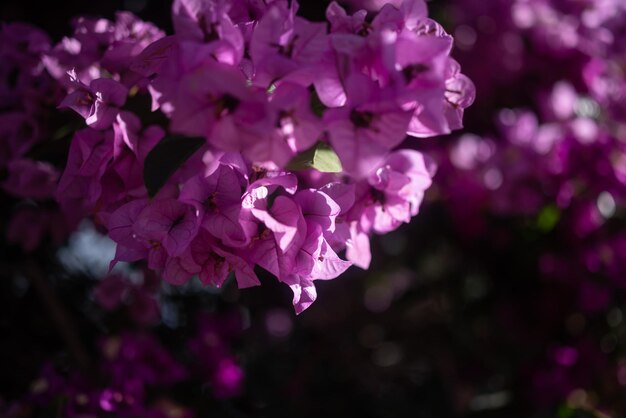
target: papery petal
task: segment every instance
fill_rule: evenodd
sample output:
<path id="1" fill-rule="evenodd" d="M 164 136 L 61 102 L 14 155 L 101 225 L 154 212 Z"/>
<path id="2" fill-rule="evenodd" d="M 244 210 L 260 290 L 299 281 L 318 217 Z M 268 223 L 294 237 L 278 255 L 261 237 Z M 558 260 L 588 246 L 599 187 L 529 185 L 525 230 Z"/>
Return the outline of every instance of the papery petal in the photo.
<path id="1" fill-rule="evenodd" d="M 162 274 L 162 277 L 168 282 L 175 285 L 182 285 L 188 282 L 192 275 L 183 266 L 180 259 L 177 257 L 172 257 L 168 259 Z"/>
<path id="2" fill-rule="evenodd" d="M 298 233 L 298 226 L 302 218 L 302 213 L 297 203 L 291 199 L 284 196 L 278 196 L 274 201 L 270 210 L 253 208 L 251 212 L 257 219 L 264 223 L 267 228 L 273 232 L 280 249 L 286 252 L 293 243 Z"/>
<path id="3" fill-rule="evenodd" d="M 237 256 L 224 251 L 217 247 L 213 248 L 217 254 L 225 258 L 228 262 L 235 273 L 236 280 L 239 288 L 241 289 L 260 285 L 261 284 L 252 267 L 247 261 Z"/>
<path id="4" fill-rule="evenodd" d="M 297 281 L 299 282 L 289 285 L 294 295 L 293 299 L 293 303 L 296 314 L 300 314 L 309 307 L 315 301 L 317 297 L 317 293 L 313 282 L 305 279 L 301 279 Z"/>
<path id="5" fill-rule="evenodd" d="M 101 101 L 116 107 L 120 107 L 125 104 L 128 93 L 128 88 L 116 81 L 110 78 L 101 78 L 92 81 L 89 87 L 96 97 L 98 101 Z"/>
<path id="6" fill-rule="evenodd" d="M 330 197 L 333 201 L 339 205 L 341 213 L 345 213 L 354 205 L 355 199 L 355 184 L 347 184 L 335 182 L 336 183 L 330 183 L 321 188 L 320 191 L 324 193 Z"/>
<path id="7" fill-rule="evenodd" d="M 171 256 L 177 256 L 183 253 L 197 234 L 199 223 L 195 210 L 190 206 L 173 199 L 166 199 L 153 202 L 143 210 L 139 216 L 135 225 L 135 230 L 138 235 L 161 242 Z"/>
<path id="8" fill-rule="evenodd" d="M 346 244 L 346 256 L 348 260 L 354 263 L 354 265 L 366 270 L 368 269 L 371 261 L 370 241 L 368 235 L 360 230 L 356 222 L 353 222 L 350 226 L 351 239 Z"/>
<path id="9" fill-rule="evenodd" d="M 353 263 L 353 262 L 340 259 L 327 242 L 323 241 L 320 254 L 315 263 L 315 267 L 311 274 L 311 278 L 322 280 L 329 280 L 334 279 L 345 272 Z"/>
<path id="10" fill-rule="evenodd" d="M 297 192 L 294 198 L 297 203 L 301 208 L 303 216 L 309 221 L 315 222 L 322 227 L 323 230 L 332 232 L 335 228 L 335 219 L 341 211 L 339 205 L 324 192 L 311 189 L 307 189 Z"/>

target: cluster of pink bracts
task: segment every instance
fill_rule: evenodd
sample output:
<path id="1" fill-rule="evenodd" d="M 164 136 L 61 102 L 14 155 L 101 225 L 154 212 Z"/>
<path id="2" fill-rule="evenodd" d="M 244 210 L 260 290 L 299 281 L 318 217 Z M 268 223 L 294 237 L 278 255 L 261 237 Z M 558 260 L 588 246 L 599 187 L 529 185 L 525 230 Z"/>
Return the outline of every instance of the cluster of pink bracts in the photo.
<path id="1" fill-rule="evenodd" d="M 73 109 L 84 118 L 87 126 L 74 134 L 66 167 L 55 194 L 65 214 L 73 221 L 92 216 L 118 245 L 114 262 L 144 260 L 170 283 L 182 284 L 197 274 L 203 283 L 221 286 L 232 271 L 240 288 L 260 284 L 254 266 L 262 267 L 292 288 L 296 312 L 305 310 L 317 297 L 313 281 L 333 279 L 353 264 L 366 269 L 370 263 L 369 233 L 388 233 L 417 214 L 424 192 L 430 185 L 435 166 L 419 152 L 401 147 L 407 135 L 428 138 L 460 128 L 464 109 L 474 100 L 474 87 L 449 55 L 454 40 L 435 22 L 428 19 L 424 0 L 407 0 L 398 8 L 388 4 L 371 20 L 364 10 L 351 15 L 334 2 L 326 12 L 328 22 L 314 23 L 297 16 L 297 1 L 205 0 L 174 0 L 173 8 L 174 35 L 169 36 L 128 13 L 119 13 L 116 21 L 77 19 L 74 34 L 41 55 L 45 68 L 67 93 L 60 106 Z M 151 172 L 158 171 L 147 162 L 158 148 L 167 161 L 179 161 L 172 171 L 152 190 L 145 184 Z M 153 114 L 135 105 L 149 95 Z M 161 125 L 144 122 L 160 114 L 167 117 Z M 345 250 L 346 261 L 336 255 Z"/>

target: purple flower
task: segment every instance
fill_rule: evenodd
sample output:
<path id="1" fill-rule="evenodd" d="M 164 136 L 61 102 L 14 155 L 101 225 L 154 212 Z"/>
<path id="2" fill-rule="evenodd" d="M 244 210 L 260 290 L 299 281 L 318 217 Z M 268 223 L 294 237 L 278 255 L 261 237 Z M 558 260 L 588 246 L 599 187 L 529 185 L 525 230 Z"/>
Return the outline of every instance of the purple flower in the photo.
<path id="1" fill-rule="evenodd" d="M 328 47 L 328 41 L 326 35 L 326 25 L 322 23 L 313 23 L 295 15 L 298 7 L 297 2 L 293 1 L 289 9 L 283 2 L 275 2 L 270 6 L 255 27 L 250 46 L 250 54 L 254 67 L 253 84 L 266 88 L 278 80 L 291 81 L 306 86 L 312 83 L 315 76 L 315 69 L 325 51 Z"/>
<path id="2" fill-rule="evenodd" d="M 135 85 L 140 79 L 139 75 L 130 70 L 131 63 L 146 47 L 164 36 L 163 32 L 151 24 L 142 21 L 129 12 L 117 12 L 115 21 L 78 17 L 73 22 L 74 32 L 72 37 L 65 37 L 50 51 L 44 56 L 42 61 L 50 74 L 68 88 L 72 88 L 72 82 L 65 80 L 65 74 L 69 71 L 74 71 L 79 79 L 89 84 L 94 80 L 103 77 L 107 74 L 111 74 L 115 79 L 128 87 Z"/>
<path id="3" fill-rule="evenodd" d="M 294 268 L 296 256 L 305 238 L 306 224 L 301 211 L 296 202 L 286 194 L 281 194 L 280 190 L 275 187 L 269 187 L 252 184 L 248 193 L 244 196 L 243 207 L 245 211 L 242 219 L 249 224 L 258 224 L 258 233 L 252 237 L 253 244 L 249 251 L 250 260 L 272 273 L 280 280 L 286 278 Z"/>
<path id="4" fill-rule="evenodd" d="M 238 65 L 244 55 L 244 39 L 240 30 L 231 20 L 228 14 L 230 6 L 226 1 L 176 0 L 173 4 L 172 8 L 175 30 L 180 39 L 209 44 L 212 50 L 212 54 L 218 61 L 232 65 Z"/>
<path id="5" fill-rule="evenodd" d="M 241 201 L 243 193 L 247 187 L 247 181 L 239 171 L 225 164 L 220 164 L 207 178 L 202 175 L 190 178 L 184 185 L 180 197 L 180 201 L 193 205 L 197 210 L 202 221 L 202 226 L 215 237 L 226 245 L 233 247 L 241 247 L 248 244 L 250 238 L 239 222 L 239 217 L 241 210 Z"/>
<path id="6" fill-rule="evenodd" d="M 293 303 L 296 313 L 299 314 L 309 307 L 317 298 L 317 293 L 313 282 L 316 280 L 331 280 L 337 277 L 347 270 L 353 262 L 341 260 L 324 238 L 321 226 L 310 220 L 307 223 L 307 236 L 296 258 L 296 263 L 293 273 L 283 281 L 290 286 L 294 294 Z"/>
<path id="7" fill-rule="evenodd" d="M 184 252 L 198 232 L 199 224 L 200 223 L 197 211 L 191 206 L 183 203 L 175 199 L 163 199 L 154 201 L 147 205 L 138 216 L 134 225 L 133 225 L 136 235 L 149 242 L 160 243 L 170 256 L 174 257 L 180 255 Z"/>
<path id="8" fill-rule="evenodd" d="M 114 121 L 120 109 L 126 101 L 128 93 L 128 89 L 113 79 L 101 78 L 93 80 L 88 87 L 81 83 L 76 74 L 73 70 L 68 72 L 70 79 L 75 90 L 71 93 L 61 102 L 60 107 L 70 108 L 83 117 L 88 126 L 100 130 L 109 128 Z"/>
<path id="9" fill-rule="evenodd" d="M 70 218 L 79 218 L 94 208 L 102 193 L 101 180 L 113 155 L 113 132 L 102 132 L 87 128 L 79 131 L 75 134 L 70 147 L 67 165 L 59 182 L 56 193 L 56 199 Z"/>
<path id="10" fill-rule="evenodd" d="M 116 120 L 113 126 L 115 132 L 114 143 L 114 157 L 118 157 L 126 148 L 132 152 L 138 162 L 142 164 L 148 154 L 157 143 L 163 138 L 164 134 L 163 129 L 155 125 L 142 129 L 141 123 L 138 117 L 130 112 L 122 111 L 117 115 Z"/>
<path id="11" fill-rule="evenodd" d="M 275 122 L 273 128 L 266 141 L 260 141 L 250 142 L 249 147 L 244 150 L 245 155 L 261 163 L 268 162 L 279 168 L 284 168 L 293 156 L 312 147 L 317 141 L 322 131 L 322 120 L 314 114 L 311 108 L 311 99 L 310 92 L 304 87 L 286 82 L 280 84 L 271 95 L 269 105 Z"/>
<path id="12" fill-rule="evenodd" d="M 202 284 L 221 287 L 232 271 L 234 274 L 239 288 L 245 288 L 259 285 L 260 283 L 251 264 L 243 258 L 220 246 L 211 235 L 201 230 L 189 247 L 189 251 L 178 258 L 170 259 L 167 264 L 164 274 L 166 278 L 169 277 L 171 282 L 176 283 L 186 282 L 193 275 L 197 274 Z"/>
<path id="13" fill-rule="evenodd" d="M 47 163 L 26 159 L 12 160 L 8 165 L 9 176 L 2 185 L 3 189 L 7 192 L 17 196 L 25 198 L 44 199 L 53 197 L 54 195 L 59 174 L 55 168 Z"/>
<path id="14" fill-rule="evenodd" d="M 324 116 L 326 128 L 331 145 L 341 160 L 344 171 L 357 178 L 362 178 L 366 176 L 383 161 L 387 153 L 404 140 L 412 112 L 404 110 L 395 102 L 395 98 L 389 90 L 382 90 L 378 88 L 370 81 L 361 75 L 353 74 L 346 81 L 348 96 L 347 107 L 328 109 Z"/>
<path id="15" fill-rule="evenodd" d="M 147 199 L 138 199 L 123 205 L 110 215 L 108 225 L 108 234 L 111 239 L 117 243 L 115 258 L 111 262 L 111 268 L 119 261 L 133 262 L 144 258 L 148 258 L 149 264 L 153 265 L 155 269 L 162 267 L 164 263 L 163 258 L 164 252 L 160 244 L 156 242 L 145 242 L 134 232 L 134 226 L 139 216 L 149 203 Z"/>
<path id="16" fill-rule="evenodd" d="M 359 216 L 361 229 L 366 232 L 372 230 L 377 233 L 384 233 L 394 230 L 403 223 L 408 223 L 411 217 L 417 215 L 426 189 L 431 185 L 435 167 L 432 161 L 426 158 L 420 152 L 409 150 L 401 150 L 390 154 L 386 161 L 369 176 L 360 194 L 360 198 L 353 210 L 354 216 Z"/>

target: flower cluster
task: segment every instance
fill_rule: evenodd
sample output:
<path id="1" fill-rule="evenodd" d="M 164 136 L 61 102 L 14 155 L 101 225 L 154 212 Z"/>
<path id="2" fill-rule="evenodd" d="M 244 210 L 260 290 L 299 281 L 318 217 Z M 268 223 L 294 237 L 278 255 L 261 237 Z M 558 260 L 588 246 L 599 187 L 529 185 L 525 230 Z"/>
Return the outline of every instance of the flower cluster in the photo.
<path id="1" fill-rule="evenodd" d="M 624 121 L 626 117 L 626 107 L 624 103 L 626 92 L 624 71 L 626 67 L 624 61 L 626 34 L 623 23 L 626 18 L 626 5 L 619 1 L 593 1 L 573 4 L 554 1 L 546 2 L 523 0 L 517 0 L 511 9 L 512 19 L 516 27 L 529 32 L 529 36 L 538 45 L 543 46 L 551 55 L 558 51 L 562 54 L 580 55 L 581 65 L 578 69 L 586 88 L 610 116 Z"/>
<path id="2" fill-rule="evenodd" d="M 616 381 L 619 357 L 610 329 L 600 336 L 573 324 L 571 317 L 603 321 L 621 313 L 616 305 L 625 283 L 620 261 L 624 255 L 625 162 L 626 158 L 624 96 L 626 86 L 623 23 L 626 16 L 623 2 L 603 1 L 573 2 L 518 0 L 513 2 L 494 2 L 492 10 L 475 2 L 461 2 L 456 14 L 461 24 L 455 32 L 459 41 L 460 61 L 487 97 L 478 106 L 487 118 L 482 121 L 473 120 L 480 129 L 461 135 L 446 146 L 433 151 L 439 166 L 439 192 L 459 232 L 471 240 L 488 237 L 499 252 L 512 251 L 522 241 L 533 248 L 526 261 L 545 286 L 557 286 L 570 300 L 567 307 L 554 308 L 557 295 L 547 290 L 536 290 L 536 297 L 552 307 L 538 307 L 542 314 L 553 321 L 538 338 L 547 350 L 536 364 L 528 365 L 526 385 L 535 402 L 550 406 L 581 390 L 595 390 L 610 400 L 608 391 L 598 387 L 593 381 L 601 375 Z M 519 328 L 528 305 L 515 308 L 518 322 L 505 325 Z M 486 62 L 494 66 L 497 79 L 490 79 L 482 69 Z M 567 342 L 553 340 L 560 331 L 568 335 Z M 613 328 L 622 320 L 608 319 Z"/>
<path id="3" fill-rule="evenodd" d="M 188 373 L 155 338 L 147 334 L 127 334 L 104 338 L 100 344 L 100 366 L 105 379 L 97 385 L 83 374 L 78 372 L 66 375 L 50 364 L 45 364 L 38 378 L 33 381 L 30 391 L 21 402 L 14 403 L 5 413 L 10 417 L 18 416 L 29 408 L 37 408 L 44 411 L 63 399 L 62 406 L 63 416 L 72 417 L 95 417 L 109 414 L 128 418 L 140 416 L 154 418 L 162 418 L 176 416 L 191 418 L 196 414 L 168 399 L 166 390 L 187 377 Z M 158 389 L 164 392 L 156 399 L 148 401 L 148 389 L 153 390 Z"/>
<path id="4" fill-rule="evenodd" d="M 35 413 L 45 413 L 54 410 L 66 417 L 81 418 L 106 416 L 127 417 L 169 418 L 174 417 L 192 418 L 198 416 L 193 409 L 176 399 L 175 393 L 182 383 L 193 381 L 198 385 L 208 385 L 212 397 L 217 400 L 238 397 L 243 389 L 244 375 L 232 351 L 233 341 L 240 337 L 243 327 L 241 314 L 235 310 L 218 314 L 199 313 L 194 332 L 175 346 L 167 345 L 148 328 L 134 329 L 126 324 L 118 332 L 100 338 L 91 366 L 88 370 L 68 369 L 53 358 L 45 363 L 25 394 L 19 400 L 0 407 L 2 417 L 17 417 Z M 132 286 L 125 276 L 107 277 L 95 291 L 96 302 L 109 310 L 111 298 L 102 295 L 106 292 L 102 287 L 112 288 L 124 282 L 137 292 L 141 290 L 138 286 Z M 133 307 L 129 317 L 134 320 L 139 308 Z M 185 354 L 183 362 L 179 353 L 181 349 Z M 146 325 L 143 318 L 139 321 Z"/>
<path id="5" fill-rule="evenodd" d="M 460 72 L 460 66 L 449 56 L 453 38 L 427 16 L 423 0 L 405 1 L 400 7 L 386 6 L 370 21 L 363 10 L 351 15 L 334 2 L 327 8 L 327 23 L 314 23 L 297 16 L 298 3 L 277 1 L 262 6 L 252 2 L 178 0 L 172 5 L 175 34 L 168 36 L 127 14 L 119 14 L 116 21 L 78 19 L 75 36 L 54 47 L 44 60 L 49 72 L 59 78 L 69 93 L 60 105 L 81 115 L 88 127 L 75 133 L 56 196 L 65 213 L 74 221 L 92 215 L 118 245 L 114 263 L 144 261 L 171 283 L 183 284 L 196 274 L 203 283 L 221 286 L 232 272 L 241 288 L 260 284 L 254 267 L 261 267 L 292 288 L 296 312 L 304 311 L 316 298 L 314 280 L 335 279 L 353 263 L 366 269 L 370 263 L 369 233 L 387 233 L 416 215 L 435 168 L 420 152 L 399 148 L 407 135 L 429 138 L 461 127 L 463 111 L 474 99 L 473 83 Z M 154 114 L 167 116 L 168 126 L 144 123 L 149 118 L 134 107 L 150 94 Z M 345 249 L 347 261 L 337 255 Z"/>
<path id="6" fill-rule="evenodd" d="M 68 233 L 64 218 L 52 203 L 59 175 L 57 167 L 41 158 L 53 134 L 53 111 L 61 93 L 51 77 L 46 73 L 41 61 L 41 56 L 51 48 L 48 36 L 37 28 L 21 23 L 4 24 L 0 30 L 0 128 L 0 189 L 13 198 L 14 208 L 6 228 L 8 241 L 18 244 L 26 251 L 33 251 L 47 236 L 57 243 L 61 243 Z"/>
<path id="7" fill-rule="evenodd" d="M 484 103 L 492 103 L 510 107 L 521 100 L 533 99 L 531 95 L 542 89 L 547 89 L 564 78 L 577 87 L 589 92 L 612 117 L 623 120 L 626 115 L 624 108 L 624 36 L 623 22 L 626 17 L 626 8 L 622 1 L 596 0 L 575 2 L 532 0 L 497 0 L 487 4 L 469 0 L 460 2 L 454 13 L 458 26 L 454 33 L 458 48 L 457 55 L 467 74 L 471 75 L 485 99 Z M 487 72 L 482 70 L 486 65 L 493 70 Z M 510 89 L 514 84 L 519 88 Z"/>

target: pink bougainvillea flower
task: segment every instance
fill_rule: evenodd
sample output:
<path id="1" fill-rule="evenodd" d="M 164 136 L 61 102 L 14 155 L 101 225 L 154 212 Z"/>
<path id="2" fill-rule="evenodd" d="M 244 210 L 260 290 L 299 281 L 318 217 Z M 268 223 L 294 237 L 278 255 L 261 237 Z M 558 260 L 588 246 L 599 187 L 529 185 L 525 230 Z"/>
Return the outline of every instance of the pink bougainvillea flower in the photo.
<path id="1" fill-rule="evenodd" d="M 368 235 L 360 226 L 358 221 L 350 222 L 349 229 L 349 234 L 346 240 L 346 258 L 357 266 L 363 269 L 368 269 L 371 262 L 371 255 L 370 240 Z"/>
<path id="2" fill-rule="evenodd" d="M 223 247 L 206 230 L 201 230 L 191 243 L 187 251 L 178 257 L 169 258 L 163 272 L 164 278 L 174 284 L 182 284 L 187 282 L 192 276 L 197 275 L 203 284 L 221 287 L 229 276 L 233 272 L 239 288 L 244 288 L 259 285 L 259 280 L 254 272 L 253 265 Z"/>
<path id="3" fill-rule="evenodd" d="M 144 198 L 147 194 L 144 182 L 143 170 L 145 158 L 165 134 L 162 128 L 155 126 L 150 126 L 142 130 L 139 119 L 133 114 L 129 112 L 120 112 L 113 125 L 114 136 L 113 145 L 113 158 L 108 165 L 101 179 L 102 191 L 100 209 L 98 213 L 99 220 L 104 223 L 108 222 L 105 218 L 122 204 L 127 202 L 129 198 Z"/>
<path id="4" fill-rule="evenodd" d="M 113 156 L 113 131 L 102 132 L 88 128 L 75 132 L 69 152 L 68 161 L 57 188 L 56 198 L 67 215 L 71 218 L 80 218 L 95 207 L 102 194 L 102 186 L 100 182 Z"/>
<path id="5" fill-rule="evenodd" d="M 220 360 L 215 370 L 211 380 L 215 388 L 215 396 L 219 398 L 229 398 L 240 395 L 243 390 L 244 376 L 245 378 L 244 372 L 233 358 L 225 357 Z"/>
<path id="6" fill-rule="evenodd" d="M 357 33 L 366 28 L 366 24 L 367 10 L 358 10 L 353 15 L 349 15 L 344 8 L 339 5 L 336 1 L 332 1 L 326 9 L 326 18 L 330 24 L 330 33 Z"/>
<path id="7" fill-rule="evenodd" d="M 25 159 L 13 160 L 8 165 L 8 169 L 9 175 L 2 185 L 4 190 L 16 196 L 27 198 L 41 199 L 50 198 L 54 196 L 59 173 L 52 165 L 44 162 Z"/>
<path id="8" fill-rule="evenodd" d="M 205 284 L 210 284 L 220 287 L 224 282 L 230 272 L 234 272 L 235 277 L 239 288 L 245 288 L 255 286 L 260 284 L 259 280 L 254 272 L 253 266 L 242 258 L 230 252 L 222 247 L 208 234 L 201 232 L 191 246 L 191 252 L 193 259 L 200 267 L 198 273 L 201 281 Z"/>
<path id="9" fill-rule="evenodd" d="M 162 200 L 156 200 L 147 205 L 138 216 L 133 228 L 137 235 L 149 241 L 153 241 L 161 243 L 169 255 L 173 257 L 180 255 L 186 250 L 193 239 L 197 234 L 200 222 L 198 215 L 198 211 L 192 206 L 181 202 L 175 199 L 164 199 Z"/>
<path id="10" fill-rule="evenodd" d="M 249 239 L 239 222 L 239 216 L 241 209 L 241 202 L 242 196 L 247 187 L 247 183 L 243 175 L 237 170 L 225 164 L 220 164 L 217 169 L 207 177 L 202 176 L 196 176 L 188 180 L 183 186 L 180 197 L 180 201 L 191 204 L 197 209 L 202 220 L 202 227 L 226 245 L 234 247 L 241 247 L 248 244 Z"/>
<path id="11" fill-rule="evenodd" d="M 158 29 L 155 25 L 141 20 L 136 16 L 129 12 L 122 11 L 116 13 L 116 19 L 113 23 L 112 39 L 101 60 L 101 65 L 110 73 L 115 74 L 119 74 L 123 84 L 129 87 L 138 81 L 137 74 L 132 74 L 131 65 L 134 59 L 149 45 L 165 36 L 164 32 Z"/>
<path id="12" fill-rule="evenodd" d="M 114 158 L 122 154 L 125 147 L 132 152 L 138 162 L 142 165 L 147 155 L 154 147 L 165 135 L 164 129 L 154 124 L 143 129 L 139 119 L 134 113 L 123 111 L 117 115 L 116 120 L 113 126 L 115 134 L 114 139 Z"/>
<path id="13" fill-rule="evenodd" d="M 267 103 L 264 93 L 247 88 L 245 77 L 235 68 L 209 59 L 194 68 L 187 70 L 181 69 L 171 70 L 174 74 L 163 73 L 157 77 L 151 86 L 154 98 L 162 110 L 171 117 L 171 131 L 192 136 L 205 136 L 208 142 L 220 150 L 231 152 L 241 152 L 246 150 L 249 144 L 265 140 L 273 127 L 267 108 Z M 198 53 L 194 50 L 189 50 L 186 54 Z"/>
<path id="14" fill-rule="evenodd" d="M 404 140 L 409 122 L 412 116 L 412 111 L 403 110 L 394 100 L 394 96 L 388 97 L 391 92 L 381 90 L 363 76 L 354 74 L 346 82 L 348 94 L 348 103 L 346 107 L 329 109 L 324 116 L 328 135 L 331 145 L 341 160 L 344 171 L 357 178 L 361 178 L 367 175 L 382 162 L 388 152 Z"/>
<path id="15" fill-rule="evenodd" d="M 238 65 L 244 55 L 244 38 L 240 30 L 231 20 L 228 14 L 231 5 L 223 1 L 177 0 L 172 5 L 174 26 L 176 33 L 181 39 L 210 44 L 213 49 L 213 55 L 218 61 L 232 65 Z"/>
<path id="16" fill-rule="evenodd" d="M 69 73 L 69 79 L 59 81 L 69 93 L 62 103 L 84 117 L 89 128 L 75 133 L 68 161 L 55 195 L 73 220 L 92 213 L 97 224 L 106 225 L 117 247 L 112 266 L 119 261 L 146 261 L 149 269 L 172 284 L 181 285 L 197 275 L 202 283 L 220 287 L 233 275 L 241 288 L 259 284 L 254 268 L 262 268 L 293 289 L 295 310 L 302 313 L 316 298 L 315 281 L 335 279 L 353 264 L 367 269 L 371 259 L 368 234 L 392 231 L 416 214 L 432 175 L 430 163 L 417 151 L 397 150 L 408 134 L 421 137 L 438 135 L 460 127 L 464 110 L 474 100 L 474 87 L 450 56 L 452 39 L 440 26 L 427 18 L 425 2 L 414 0 L 385 5 L 370 19 L 363 10 L 350 15 L 334 1 L 326 11 L 328 23 L 314 23 L 297 16 L 297 1 L 215 0 L 175 0 L 172 9 L 175 34 L 165 37 L 156 28 L 127 13 L 118 14 L 115 21 L 80 18 L 75 23 L 75 33 L 45 55 L 45 65 L 55 79 L 60 71 Z M 176 167 L 164 167 L 170 175 L 150 199 L 144 183 L 153 167 L 143 167 L 151 151 L 187 141 L 200 147 Z M 2 162 L 22 158 L 41 134 L 25 135 L 7 130 L 11 142 L 0 149 Z M 167 128 L 144 126 L 138 115 L 130 111 L 148 91 L 152 99 L 152 109 L 169 120 Z M 4 187 L 29 190 L 35 173 L 24 168 L 13 172 Z M 107 392 L 98 395 L 111 411 L 118 407 Z M 332 154 L 318 145 L 332 148 L 343 166 L 339 173 Z M 138 304 L 150 304 L 149 298 L 138 295 Z M 585 126 L 572 130 L 584 137 Z M 169 133 L 167 144 L 156 146 Z M 30 145 L 19 145 L 23 135 Z"/>
<path id="17" fill-rule="evenodd" d="M 269 271 L 280 280 L 284 279 L 293 270 L 295 263 L 295 258 L 306 236 L 306 224 L 300 208 L 288 191 L 283 185 L 290 186 L 291 178 L 296 179 L 293 175 L 264 178 L 252 184 L 243 198 L 241 222 L 250 230 L 256 227 L 256 233 L 252 238 L 252 245 L 249 249 L 248 256 L 251 262 L 255 263 Z"/>
<path id="18" fill-rule="evenodd" d="M 101 78 L 91 81 L 89 86 L 84 85 L 78 78 L 75 72 L 72 70 L 68 72 L 74 91 L 67 96 L 60 104 L 60 108 L 70 108 L 84 118 L 87 125 L 95 129 L 105 129 L 109 128 L 115 119 L 120 109 L 126 101 L 128 93 L 128 89 L 117 81 L 109 78 Z"/>
<path id="19" fill-rule="evenodd" d="M 117 243 L 115 257 L 111 263 L 111 268 L 119 261 L 131 262 L 139 260 L 148 256 L 150 248 L 156 249 L 160 249 L 160 244 L 156 243 L 151 243 L 154 245 L 147 245 L 134 231 L 134 226 L 139 216 L 149 203 L 147 199 L 136 199 L 122 206 L 112 213 L 109 219 L 108 226 L 108 236 Z"/>
<path id="20" fill-rule="evenodd" d="M 178 38 L 174 35 L 170 35 L 159 39 L 149 45 L 140 52 L 132 61 L 129 66 L 131 70 L 144 77 L 149 78 L 153 77 L 161 71 L 173 54 L 175 54 L 178 46 Z"/>
<path id="21" fill-rule="evenodd" d="M 267 10 L 254 29 L 253 36 L 250 45 L 250 53 L 255 71 L 253 83 L 268 89 L 272 83 L 278 80 L 289 80 L 306 86 L 312 83 L 315 76 L 315 69 L 328 46 L 325 23 L 313 23 L 295 15 L 298 7 L 297 1 L 292 1 L 290 9 L 283 2 L 275 2 Z"/>
<path id="22" fill-rule="evenodd" d="M 250 143 L 244 151 L 247 157 L 261 163 L 272 162 L 276 168 L 284 168 L 295 155 L 313 146 L 317 141 L 322 131 L 322 120 L 311 110 L 311 99 L 310 92 L 304 87 L 291 83 L 286 82 L 280 84 L 271 95 L 269 104 L 271 116 L 274 120 L 274 126 L 267 138 L 267 141 L 258 140 Z"/>
<path id="23" fill-rule="evenodd" d="M 296 257 L 296 262 L 292 274 L 286 277 L 283 281 L 290 286 L 294 294 L 293 302 L 296 313 L 300 313 L 309 307 L 316 300 L 317 294 L 313 281 L 317 280 L 330 280 L 335 278 L 347 270 L 353 264 L 348 261 L 341 260 L 323 238 L 322 228 L 313 222 L 307 222 L 307 235 Z"/>
<path id="24" fill-rule="evenodd" d="M 426 189 L 431 185 L 435 167 L 433 162 L 426 158 L 419 152 L 411 150 L 399 150 L 389 155 L 386 161 L 367 178 L 368 187 L 364 190 L 362 199 L 356 206 L 360 212 L 360 225 L 364 231 L 372 230 L 377 233 L 384 233 L 394 230 L 403 223 L 408 223 L 412 216 L 417 215 Z"/>
<path id="25" fill-rule="evenodd" d="M 313 222 L 320 226 L 322 231 L 331 233 L 335 231 L 336 223 L 336 219 L 342 210 L 340 206 L 327 194 L 323 191 L 312 189 L 305 189 L 297 192 L 294 199 L 301 209 L 303 215 L 308 222 Z"/>
<path id="26" fill-rule="evenodd" d="M 253 192 L 246 196 L 244 203 L 244 208 L 249 210 L 253 217 L 264 224 L 267 229 L 272 232 L 278 246 L 281 251 L 286 252 L 291 246 L 301 242 L 300 235 L 301 232 L 298 227 L 302 225 L 301 221 L 303 220 L 301 210 L 295 201 L 289 197 L 280 195 L 274 197 L 269 193 L 268 188 L 262 186 L 257 188 Z"/>
<path id="27" fill-rule="evenodd" d="M 460 65 L 452 59 L 448 59 L 446 70 L 447 77 L 445 83 L 445 116 L 450 130 L 462 129 L 462 125 L 464 110 L 470 106 L 475 101 L 476 90 L 472 81 L 466 76 L 460 73 Z"/>
<path id="28" fill-rule="evenodd" d="M 131 87 L 139 81 L 139 75 L 130 68 L 133 61 L 148 45 L 163 37 L 164 33 L 152 24 L 142 21 L 130 12 L 117 12 L 115 21 L 110 21 L 106 19 L 79 17 L 72 22 L 75 31 L 71 37 L 65 37 L 42 57 L 42 62 L 45 66 L 49 74 L 67 88 L 73 88 L 72 81 L 66 78 L 66 73 L 71 70 L 75 72 L 84 83 L 89 84 L 95 79 L 112 76 L 126 86 Z"/>

